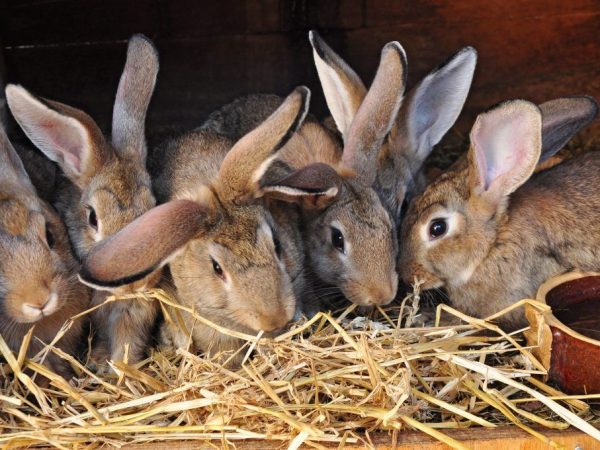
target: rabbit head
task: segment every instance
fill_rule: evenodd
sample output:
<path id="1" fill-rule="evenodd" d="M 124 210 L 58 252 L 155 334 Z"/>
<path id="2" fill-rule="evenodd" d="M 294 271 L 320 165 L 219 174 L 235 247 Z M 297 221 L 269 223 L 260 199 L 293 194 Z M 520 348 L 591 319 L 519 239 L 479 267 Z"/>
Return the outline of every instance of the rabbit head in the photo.
<path id="1" fill-rule="evenodd" d="M 540 157 L 542 145 L 542 113 L 536 105 L 522 100 L 514 100 L 502 104 L 479 116 L 471 131 L 467 167 L 445 173 L 427 187 L 423 194 L 411 202 L 402 226 L 400 271 L 404 281 L 413 282 L 416 277 L 425 282 L 424 289 L 446 286 L 455 287 L 469 280 L 473 272 L 490 252 L 497 238 L 498 227 L 508 218 L 506 212 L 509 196 L 531 176 Z"/>
<path id="2" fill-rule="evenodd" d="M 34 336 L 47 343 L 53 339 L 63 324 L 72 316 L 82 311 L 89 302 L 89 291 L 77 281 L 77 265 L 71 254 L 70 246 L 64 226 L 56 213 L 38 197 L 18 155 L 8 140 L 4 130 L 0 129 L 0 332 L 12 350 L 18 350 L 24 336 L 32 325 L 36 325 Z M 81 324 L 78 320 L 58 345 L 69 351 L 73 351 L 80 339 Z M 29 350 L 30 355 L 40 348 L 37 340 Z M 63 375 L 59 367 L 53 367 Z M 56 359 L 57 365 L 62 360 Z"/>
<path id="3" fill-rule="evenodd" d="M 266 121 L 243 137 L 226 153 L 215 180 L 177 194 L 177 198 L 154 208 L 93 249 L 84 263 L 82 278 L 94 284 L 112 286 L 132 282 L 168 263 L 179 300 L 195 309 L 202 315 L 217 323 L 240 331 L 253 332 L 260 330 L 275 332 L 287 324 L 293 317 L 296 303 L 290 277 L 281 258 L 281 245 L 273 219 L 261 197 L 271 195 L 261 189 L 261 180 L 280 149 L 300 126 L 308 110 L 309 90 L 298 87 Z M 219 347 L 219 338 L 212 344 L 213 331 L 195 325 L 196 337 L 205 351 L 212 345 Z M 194 144 L 200 148 L 215 145 L 211 140 L 218 139 L 210 132 L 202 132 Z M 280 188 L 298 192 L 303 188 L 289 184 Z M 314 189 L 305 190 L 306 195 L 317 196 L 322 193 Z"/>
<path id="4" fill-rule="evenodd" d="M 392 301 L 397 294 L 398 278 L 395 268 L 397 251 L 395 227 L 392 219 L 373 188 L 376 178 L 379 150 L 390 129 L 401 102 L 405 78 L 406 63 L 402 47 L 396 42 L 392 42 L 383 47 L 379 68 L 369 91 L 362 87 L 359 94 L 347 100 L 360 100 L 359 105 L 332 103 L 328 102 L 336 118 L 338 112 L 353 108 L 355 113 L 351 123 L 338 124 L 349 127 L 344 136 L 343 151 L 337 161 L 322 160 L 332 165 L 328 176 L 333 189 L 318 198 L 298 197 L 304 212 L 304 233 L 306 249 L 312 268 L 321 280 L 339 288 L 346 298 L 354 303 L 364 305 L 383 305 Z M 300 153 L 300 145 L 309 141 L 313 152 L 325 154 L 338 155 L 336 151 L 324 151 L 325 145 L 335 149 L 337 143 L 324 128 L 308 122 L 288 145 L 286 152 L 290 157 L 284 159 L 293 160 L 293 153 Z M 318 45 L 315 34 L 311 33 L 317 66 L 323 83 L 335 84 L 343 81 L 333 79 L 329 72 L 329 65 L 344 64 L 325 44 Z M 340 121 L 346 119 L 345 114 L 339 114 Z M 280 195 L 285 196 L 287 192 L 280 189 Z M 267 189 L 274 189 L 276 182 Z"/>
<path id="5" fill-rule="evenodd" d="M 150 179 L 146 167 L 145 117 L 155 84 L 158 67 L 158 56 L 151 42 L 141 35 L 136 35 L 129 42 L 126 64 L 121 77 L 113 109 L 112 138 L 106 140 L 94 121 L 84 112 L 58 102 L 37 98 L 20 86 L 10 85 L 6 88 L 7 101 L 14 117 L 34 144 L 50 159 L 58 164 L 70 182 L 64 184 L 57 196 L 57 207 L 63 216 L 76 252 L 82 260 L 95 245 L 115 233 L 155 205 Z M 148 285 L 157 278 L 159 274 L 154 275 L 124 290 Z"/>
<path id="6" fill-rule="evenodd" d="M 473 48 L 466 47 L 451 57 L 417 84 L 404 98 L 399 109 L 392 119 L 387 136 L 379 142 L 380 148 L 377 156 L 376 189 L 394 221 L 398 226 L 407 200 L 422 188 L 423 183 L 421 169 L 423 162 L 457 119 L 468 94 L 476 64 L 477 54 Z M 346 143 L 360 107 L 368 93 L 359 77 L 320 37 L 316 32 L 312 31 L 310 35 L 316 65 L 328 106 L 338 129 Z M 398 89 L 389 80 L 386 89 Z M 405 84 L 404 79 L 399 92 L 404 94 Z M 368 120 L 374 121 L 376 116 L 373 112 Z"/>

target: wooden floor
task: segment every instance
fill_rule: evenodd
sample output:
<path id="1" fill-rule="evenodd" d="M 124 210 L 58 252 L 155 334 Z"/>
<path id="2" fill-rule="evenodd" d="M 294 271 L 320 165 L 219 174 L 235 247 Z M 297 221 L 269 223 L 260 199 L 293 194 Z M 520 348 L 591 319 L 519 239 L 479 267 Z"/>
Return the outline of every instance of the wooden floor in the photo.
<path id="1" fill-rule="evenodd" d="M 484 450 L 542 450 L 554 448 L 549 442 L 544 442 L 515 427 L 500 427 L 496 429 L 479 429 L 447 430 L 445 434 L 459 441 L 469 449 Z M 404 432 L 399 434 L 396 443 L 392 442 L 391 435 L 374 435 L 372 441 L 375 447 L 380 450 L 445 450 L 449 447 L 419 432 Z M 570 429 L 563 431 L 551 431 L 544 429 L 538 429 L 544 436 L 568 450 L 591 450 L 600 449 L 600 442 L 574 429 Z M 193 441 L 179 441 L 175 442 L 131 445 L 121 448 L 125 450 L 148 450 L 168 448 L 170 450 L 186 450 L 215 449 L 215 443 L 203 444 Z M 238 450 L 272 450 L 286 448 L 286 444 L 279 441 L 250 441 L 243 443 L 237 442 L 232 442 Z M 369 450 L 368 446 L 347 444 L 344 448 L 355 450 Z M 324 448 L 338 448 L 338 444 L 328 444 Z M 314 448 L 305 445 L 303 449 Z"/>

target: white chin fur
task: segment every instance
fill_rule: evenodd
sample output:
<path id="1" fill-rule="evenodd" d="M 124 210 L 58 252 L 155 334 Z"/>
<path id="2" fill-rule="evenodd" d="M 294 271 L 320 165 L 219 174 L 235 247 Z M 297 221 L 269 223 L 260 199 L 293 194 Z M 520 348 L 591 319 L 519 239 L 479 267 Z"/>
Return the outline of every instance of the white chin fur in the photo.
<path id="1" fill-rule="evenodd" d="M 38 308 L 25 304 L 21 305 L 21 311 L 23 316 L 19 322 L 24 323 L 33 323 L 39 321 L 43 316 L 42 311 Z"/>
<path id="2" fill-rule="evenodd" d="M 22 323 L 31 323 L 36 322 L 40 320 L 44 317 L 50 316 L 58 310 L 58 294 L 55 292 L 51 292 L 47 299 L 47 300 L 42 309 L 28 304 L 26 303 L 21 306 L 21 311 L 23 315 Z"/>

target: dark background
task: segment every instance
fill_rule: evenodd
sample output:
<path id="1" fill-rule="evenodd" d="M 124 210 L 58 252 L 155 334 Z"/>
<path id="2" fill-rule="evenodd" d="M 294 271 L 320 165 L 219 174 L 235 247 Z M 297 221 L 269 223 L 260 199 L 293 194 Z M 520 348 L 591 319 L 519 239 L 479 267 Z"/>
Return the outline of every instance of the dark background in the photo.
<path id="1" fill-rule="evenodd" d="M 501 100 L 519 97 L 539 102 L 559 96 L 587 93 L 600 98 L 600 0 L 321 0 L 219 0 L 210 2 L 186 0 L 0 0 L 0 66 L 5 80 L 22 84 L 37 94 L 77 106 L 91 114 L 104 129 L 110 124 L 112 103 L 125 57 L 126 42 L 131 33 L 142 32 L 154 40 L 160 52 L 161 66 L 157 88 L 148 117 L 149 135 L 154 137 L 170 130 L 186 129 L 199 125 L 209 112 L 241 94 L 256 92 L 288 93 L 297 84 L 307 84 L 313 91 L 312 111 L 322 116 L 326 110 L 307 37 L 308 29 L 317 28 L 326 40 L 359 74 L 368 86 L 374 73 L 382 46 L 390 40 L 398 40 L 407 52 L 409 67 L 409 86 L 413 84 L 450 55 L 465 45 L 473 45 L 479 51 L 479 62 L 473 87 L 464 112 L 455 131 L 466 133 L 478 112 Z M 600 120 L 587 133 L 600 132 Z"/>

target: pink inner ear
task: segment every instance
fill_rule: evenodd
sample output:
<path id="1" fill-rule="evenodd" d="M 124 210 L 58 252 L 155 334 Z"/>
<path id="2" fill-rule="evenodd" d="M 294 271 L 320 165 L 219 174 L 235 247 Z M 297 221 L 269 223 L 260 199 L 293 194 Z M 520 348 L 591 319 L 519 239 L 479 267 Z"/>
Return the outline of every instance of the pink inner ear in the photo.
<path id="1" fill-rule="evenodd" d="M 498 194 L 507 195 L 513 191 L 528 178 L 531 169 L 539 158 L 541 139 L 541 116 L 537 110 L 526 107 L 522 109 L 515 107 L 512 103 L 480 116 L 471 136 L 473 146 L 475 153 L 480 184 L 486 191 L 498 191 Z"/>
<path id="2" fill-rule="evenodd" d="M 75 125 L 69 122 L 66 117 L 61 117 L 54 120 L 41 120 L 38 126 L 40 131 L 34 133 L 34 140 L 41 145 L 45 152 L 54 154 L 57 161 L 61 160 L 70 167 L 77 173 L 81 173 L 82 167 L 82 161 L 85 151 L 91 151 L 89 144 L 80 129 Z M 48 141 L 49 146 L 43 144 Z"/>

